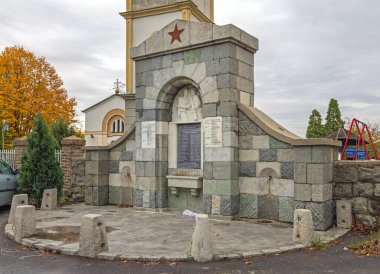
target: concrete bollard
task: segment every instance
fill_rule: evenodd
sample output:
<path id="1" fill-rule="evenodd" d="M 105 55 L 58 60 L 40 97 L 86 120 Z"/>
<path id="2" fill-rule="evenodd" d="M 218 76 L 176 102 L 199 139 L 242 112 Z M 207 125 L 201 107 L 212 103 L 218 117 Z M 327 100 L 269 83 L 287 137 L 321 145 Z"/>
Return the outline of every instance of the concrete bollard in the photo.
<path id="1" fill-rule="evenodd" d="M 25 205 L 23 206 L 18 206 L 16 209 L 14 223 L 14 237 L 15 241 L 21 243 L 22 239 L 30 236 L 36 233 L 36 220 L 35 207 L 30 205 Z"/>
<path id="2" fill-rule="evenodd" d="M 336 201 L 337 219 L 337 226 L 341 228 L 350 229 L 351 229 L 352 223 L 352 202 L 349 200 L 338 200 Z"/>
<path id="3" fill-rule="evenodd" d="M 13 196 L 11 208 L 8 220 L 8 224 L 14 224 L 15 214 L 17 206 L 28 205 L 28 195 L 26 194 L 18 194 L 20 195 L 15 195 Z"/>
<path id="4" fill-rule="evenodd" d="M 81 256 L 93 258 L 97 256 L 100 252 L 108 250 L 108 245 L 105 225 L 102 215 L 94 214 L 83 215 L 81 222 L 80 234 L 79 251 L 79 255 Z"/>
<path id="5" fill-rule="evenodd" d="M 200 262 L 207 262 L 212 261 L 213 257 L 213 245 L 211 237 L 209 222 L 208 215 L 204 214 L 196 214 L 196 222 L 194 230 L 192 237 L 191 250 L 191 255 L 195 261 Z"/>
<path id="6" fill-rule="evenodd" d="M 56 210 L 57 208 L 57 189 L 55 188 L 53 189 L 45 189 L 43 195 L 41 205 L 41 210 Z"/>
<path id="7" fill-rule="evenodd" d="M 312 217 L 312 213 L 310 210 L 302 209 L 296 209 L 294 213 L 293 234 L 293 241 L 299 243 L 303 244 L 306 246 L 310 246 L 311 242 L 315 240 L 314 229 L 313 221 Z"/>

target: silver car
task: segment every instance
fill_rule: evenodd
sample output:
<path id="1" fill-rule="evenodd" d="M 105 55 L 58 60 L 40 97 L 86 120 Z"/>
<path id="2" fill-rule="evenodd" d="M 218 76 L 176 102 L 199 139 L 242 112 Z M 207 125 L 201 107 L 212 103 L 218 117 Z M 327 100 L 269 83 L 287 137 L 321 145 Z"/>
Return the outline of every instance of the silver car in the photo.
<path id="1" fill-rule="evenodd" d="M 11 167 L 4 161 L 0 159 L 0 206 L 6 205 L 12 202 L 12 198 L 15 193 L 16 193 L 18 177 L 18 171 L 13 171 Z"/>

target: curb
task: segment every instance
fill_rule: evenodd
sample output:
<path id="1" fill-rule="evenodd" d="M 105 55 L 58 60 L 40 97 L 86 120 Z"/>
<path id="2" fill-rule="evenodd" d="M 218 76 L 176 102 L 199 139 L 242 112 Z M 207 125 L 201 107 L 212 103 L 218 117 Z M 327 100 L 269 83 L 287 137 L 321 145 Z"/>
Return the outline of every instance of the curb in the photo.
<path id="1" fill-rule="evenodd" d="M 164 256 L 144 255 L 134 255 L 117 253 L 107 252 L 101 252 L 94 258 L 113 261 L 127 261 L 150 262 L 170 262 L 189 261 L 193 261 L 193 257 L 186 255 L 168 255 Z M 258 251 L 259 250 L 230 254 L 214 254 L 213 261 L 232 259 L 240 259 L 284 253 L 303 249 L 307 247 L 301 243 L 277 248 L 266 249 Z M 78 248 L 61 247 L 48 244 L 44 244 L 39 241 L 33 240 L 29 238 L 23 238 L 21 244 L 27 247 L 55 254 L 59 254 L 71 256 L 79 256 L 79 252 Z M 347 229 L 336 233 L 326 238 L 323 242 L 327 243 L 337 239 L 347 234 L 351 230 Z M 14 239 L 13 225 L 7 224 L 5 227 L 5 235 L 12 240 Z"/>

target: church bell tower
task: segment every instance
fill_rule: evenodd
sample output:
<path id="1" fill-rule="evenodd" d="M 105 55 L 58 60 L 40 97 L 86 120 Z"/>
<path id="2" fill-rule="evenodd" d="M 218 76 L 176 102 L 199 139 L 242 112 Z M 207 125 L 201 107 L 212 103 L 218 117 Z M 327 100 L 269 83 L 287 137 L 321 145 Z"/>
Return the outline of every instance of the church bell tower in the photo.
<path id="1" fill-rule="evenodd" d="M 126 90 L 128 94 L 135 93 L 135 65 L 130 55 L 131 48 L 139 45 L 148 38 L 155 32 L 159 30 L 174 20 L 179 19 L 190 21 L 212 23 L 214 22 L 214 0 L 126 0 L 127 11 L 119 14 L 126 19 Z"/>

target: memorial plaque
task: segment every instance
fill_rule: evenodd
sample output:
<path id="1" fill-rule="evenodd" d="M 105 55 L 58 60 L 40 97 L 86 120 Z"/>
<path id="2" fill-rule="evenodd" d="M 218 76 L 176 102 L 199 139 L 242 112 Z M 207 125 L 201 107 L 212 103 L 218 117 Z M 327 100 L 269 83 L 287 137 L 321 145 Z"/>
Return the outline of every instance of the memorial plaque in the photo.
<path id="1" fill-rule="evenodd" d="M 177 156 L 178 158 L 177 167 L 187 169 L 201 169 L 201 124 L 188 124 L 178 125 L 178 152 Z"/>
<path id="2" fill-rule="evenodd" d="M 222 147 L 223 143 L 223 122 L 222 117 L 212 117 L 204 119 L 205 135 L 205 147 Z"/>
<path id="3" fill-rule="evenodd" d="M 155 123 L 154 121 L 150 121 L 148 122 L 142 122 L 141 127 L 142 133 L 141 138 L 141 144 L 142 148 L 155 148 L 156 146 L 156 140 L 155 127 Z"/>

